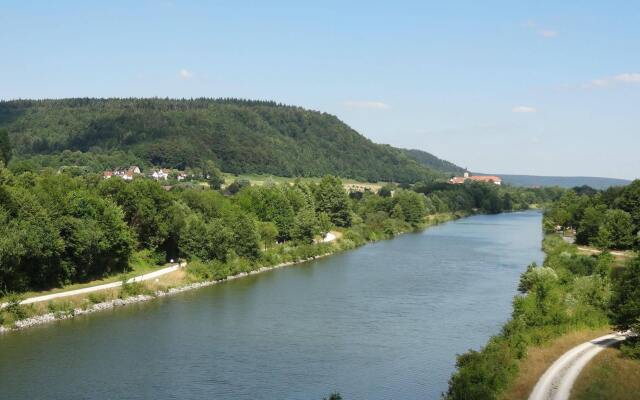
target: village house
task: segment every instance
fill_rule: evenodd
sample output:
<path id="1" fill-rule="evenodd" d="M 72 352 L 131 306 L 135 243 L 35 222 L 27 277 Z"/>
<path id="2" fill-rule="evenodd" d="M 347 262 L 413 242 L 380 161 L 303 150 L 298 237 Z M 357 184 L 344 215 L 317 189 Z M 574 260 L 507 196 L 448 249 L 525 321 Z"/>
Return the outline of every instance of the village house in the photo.
<path id="1" fill-rule="evenodd" d="M 103 179 L 109 179 L 114 176 L 118 177 L 125 180 L 133 180 L 134 176 L 141 174 L 141 169 L 137 166 L 132 166 L 126 169 L 117 169 L 113 171 L 108 170 L 103 172 Z"/>
<path id="2" fill-rule="evenodd" d="M 158 180 L 167 180 L 169 176 L 169 170 L 164 169 L 160 169 L 158 170 L 154 170 L 151 175 L 152 178 Z"/>
<path id="3" fill-rule="evenodd" d="M 496 185 L 501 185 L 502 179 L 498 176 L 471 176 L 469 172 L 465 172 L 463 176 L 457 176 L 450 179 L 449 182 L 451 184 L 461 184 L 468 180 L 479 182 L 492 183 Z"/>

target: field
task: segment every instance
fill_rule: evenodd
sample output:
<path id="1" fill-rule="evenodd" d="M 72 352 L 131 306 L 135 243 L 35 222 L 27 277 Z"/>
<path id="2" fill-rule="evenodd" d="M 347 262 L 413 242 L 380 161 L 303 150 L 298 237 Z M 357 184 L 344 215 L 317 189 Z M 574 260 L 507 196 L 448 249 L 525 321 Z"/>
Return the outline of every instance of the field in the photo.
<path id="1" fill-rule="evenodd" d="M 321 177 L 303 177 L 299 178 L 283 177 L 269 175 L 249 174 L 236 175 L 224 173 L 225 185 L 229 185 L 235 180 L 247 180 L 253 185 L 263 185 L 268 182 L 277 183 L 292 182 L 298 179 L 303 182 L 311 182 L 316 183 L 320 181 Z M 341 178 L 344 187 L 348 190 L 361 190 L 368 189 L 376 193 L 386 182 L 377 182 L 373 183 Z"/>
<path id="2" fill-rule="evenodd" d="M 640 395 L 640 361 L 623 358 L 619 350 L 615 348 L 611 348 L 603 351 L 592 360 L 585 368 L 579 376 L 572 391 L 571 400 L 631 400 L 638 399 Z"/>

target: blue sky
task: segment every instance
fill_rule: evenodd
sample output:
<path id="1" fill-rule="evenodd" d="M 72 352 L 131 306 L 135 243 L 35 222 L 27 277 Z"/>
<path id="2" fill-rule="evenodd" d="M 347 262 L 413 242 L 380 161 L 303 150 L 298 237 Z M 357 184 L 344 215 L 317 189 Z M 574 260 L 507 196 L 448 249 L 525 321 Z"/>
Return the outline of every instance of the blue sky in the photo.
<path id="1" fill-rule="evenodd" d="M 123 97 L 233 97 L 267 99 L 333 113 L 375 142 L 426 150 L 474 171 L 550 175 L 582 175 L 633 178 L 640 176 L 640 8 L 634 1 L 349 1 L 232 1 L 24 1 L 0 0 L 0 98 Z"/>

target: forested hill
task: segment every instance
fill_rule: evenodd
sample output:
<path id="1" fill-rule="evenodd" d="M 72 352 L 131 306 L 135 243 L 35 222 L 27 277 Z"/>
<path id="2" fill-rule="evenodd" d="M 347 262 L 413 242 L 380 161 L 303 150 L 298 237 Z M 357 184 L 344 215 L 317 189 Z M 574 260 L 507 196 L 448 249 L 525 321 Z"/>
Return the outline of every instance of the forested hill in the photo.
<path id="1" fill-rule="evenodd" d="M 437 170 L 450 172 L 449 164 L 428 154 L 440 163 L 424 163 L 402 150 L 386 145 L 376 144 L 356 132 L 333 115 L 270 102 L 227 99 L 199 99 L 183 100 L 161 99 L 98 99 L 79 98 L 56 100 L 21 100 L 0 102 L 0 128 L 8 129 L 13 149 L 13 164 L 23 169 L 35 166 L 86 165 L 93 169 L 115 167 L 134 162 L 179 169 L 198 165 L 211 158 L 223 171 L 235 173 L 263 173 L 284 176 L 321 176 L 327 174 L 370 181 L 389 180 L 400 182 L 414 182 L 438 175 Z"/>
<path id="2" fill-rule="evenodd" d="M 425 151 L 414 149 L 401 149 L 407 156 L 415 160 L 420 164 L 432 169 L 442 172 L 448 175 L 460 175 L 464 173 L 465 169 L 450 162 L 439 158 Z"/>

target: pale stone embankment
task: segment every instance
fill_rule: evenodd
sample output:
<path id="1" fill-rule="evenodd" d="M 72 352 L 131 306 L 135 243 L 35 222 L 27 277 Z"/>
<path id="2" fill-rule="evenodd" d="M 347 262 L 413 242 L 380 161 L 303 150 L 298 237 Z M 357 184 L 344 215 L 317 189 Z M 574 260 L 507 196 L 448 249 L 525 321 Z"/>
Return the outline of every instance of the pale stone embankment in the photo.
<path id="1" fill-rule="evenodd" d="M 276 269 L 313 260 L 327 256 L 334 253 L 325 254 L 294 262 L 290 262 L 282 263 L 272 267 L 262 267 L 253 271 L 240 273 L 218 280 L 197 282 L 174 288 L 171 288 L 164 291 L 157 291 L 151 295 L 145 295 L 145 294 L 133 296 L 123 299 L 116 299 L 94 304 L 88 307 L 75 309 L 71 312 L 65 313 L 49 313 L 24 319 L 16 322 L 14 327 L 10 328 L 0 326 L 0 333 L 23 329 L 60 320 L 69 319 L 74 317 L 111 309 L 130 304 L 143 302 L 159 298 L 178 294 L 184 292 L 217 284 Z"/>

